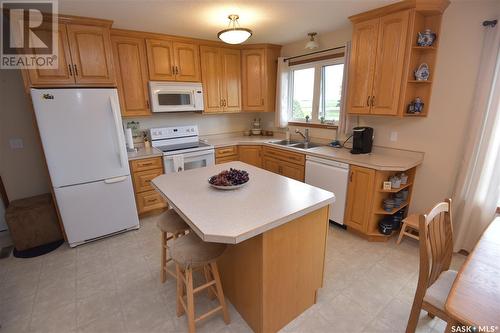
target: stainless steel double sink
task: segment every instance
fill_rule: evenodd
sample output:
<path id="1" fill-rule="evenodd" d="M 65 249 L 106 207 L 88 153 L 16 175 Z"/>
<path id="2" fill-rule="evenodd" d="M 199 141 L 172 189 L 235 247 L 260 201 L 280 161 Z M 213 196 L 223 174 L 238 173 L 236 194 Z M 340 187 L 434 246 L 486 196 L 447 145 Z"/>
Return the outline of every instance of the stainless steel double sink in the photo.
<path id="1" fill-rule="evenodd" d="M 285 140 L 282 140 L 278 141 L 273 141 L 269 142 L 269 143 L 283 146 L 296 148 L 305 149 L 309 149 L 317 147 L 321 146 L 320 145 L 312 143 L 308 143 L 290 140 L 291 141 Z"/>

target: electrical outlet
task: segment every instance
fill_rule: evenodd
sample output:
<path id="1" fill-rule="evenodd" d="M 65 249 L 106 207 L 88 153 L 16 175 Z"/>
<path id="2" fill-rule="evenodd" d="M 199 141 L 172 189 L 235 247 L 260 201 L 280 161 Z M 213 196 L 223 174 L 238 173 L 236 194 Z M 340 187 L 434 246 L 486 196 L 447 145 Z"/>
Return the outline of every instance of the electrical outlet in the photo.
<path id="1" fill-rule="evenodd" d="M 13 139 L 9 139 L 9 144 L 11 149 L 24 149 L 23 140 L 19 138 L 15 138 Z"/>
<path id="2" fill-rule="evenodd" d="M 394 131 L 392 131 L 390 135 L 390 141 L 396 142 L 398 139 L 398 132 Z"/>

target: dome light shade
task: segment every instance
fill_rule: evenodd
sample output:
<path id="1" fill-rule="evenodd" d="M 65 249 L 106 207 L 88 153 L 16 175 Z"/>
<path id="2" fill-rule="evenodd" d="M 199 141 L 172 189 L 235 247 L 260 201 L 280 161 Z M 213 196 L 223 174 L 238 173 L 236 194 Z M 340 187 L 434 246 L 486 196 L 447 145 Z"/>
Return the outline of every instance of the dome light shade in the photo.
<path id="1" fill-rule="evenodd" d="M 230 44 L 240 44 L 247 40 L 252 35 L 252 31 L 249 29 L 240 27 L 238 22 L 239 16 L 234 14 L 228 16 L 229 20 L 230 20 L 229 27 L 219 32 L 217 36 L 224 42 Z"/>
<path id="2" fill-rule="evenodd" d="M 308 35 L 310 38 L 310 39 L 306 44 L 305 48 L 308 49 L 312 50 L 317 48 L 319 47 L 319 43 L 315 40 L 315 36 L 318 34 L 315 32 L 311 32 L 313 33 L 308 33 Z"/>

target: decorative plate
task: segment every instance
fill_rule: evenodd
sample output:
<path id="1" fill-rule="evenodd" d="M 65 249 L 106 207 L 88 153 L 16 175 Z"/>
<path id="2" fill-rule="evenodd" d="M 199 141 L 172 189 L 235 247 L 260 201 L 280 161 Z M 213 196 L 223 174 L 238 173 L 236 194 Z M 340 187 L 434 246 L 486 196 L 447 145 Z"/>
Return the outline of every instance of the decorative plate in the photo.
<path id="1" fill-rule="evenodd" d="M 214 185 L 209 182 L 210 186 L 211 186 L 217 189 L 222 190 L 232 190 L 240 188 L 244 186 L 248 183 L 248 181 L 242 184 L 236 185 L 221 186 L 219 185 Z"/>

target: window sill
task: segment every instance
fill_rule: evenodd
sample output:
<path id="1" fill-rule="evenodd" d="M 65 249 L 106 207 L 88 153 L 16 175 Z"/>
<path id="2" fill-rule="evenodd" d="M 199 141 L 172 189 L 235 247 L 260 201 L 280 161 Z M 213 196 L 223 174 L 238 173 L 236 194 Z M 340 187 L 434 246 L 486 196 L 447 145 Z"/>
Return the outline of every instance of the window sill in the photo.
<path id="1" fill-rule="evenodd" d="M 295 121 L 291 121 L 287 123 L 289 124 L 287 125 L 296 126 L 313 128 L 332 129 L 337 129 L 338 127 L 338 125 L 330 124 L 312 123 L 300 122 Z"/>

